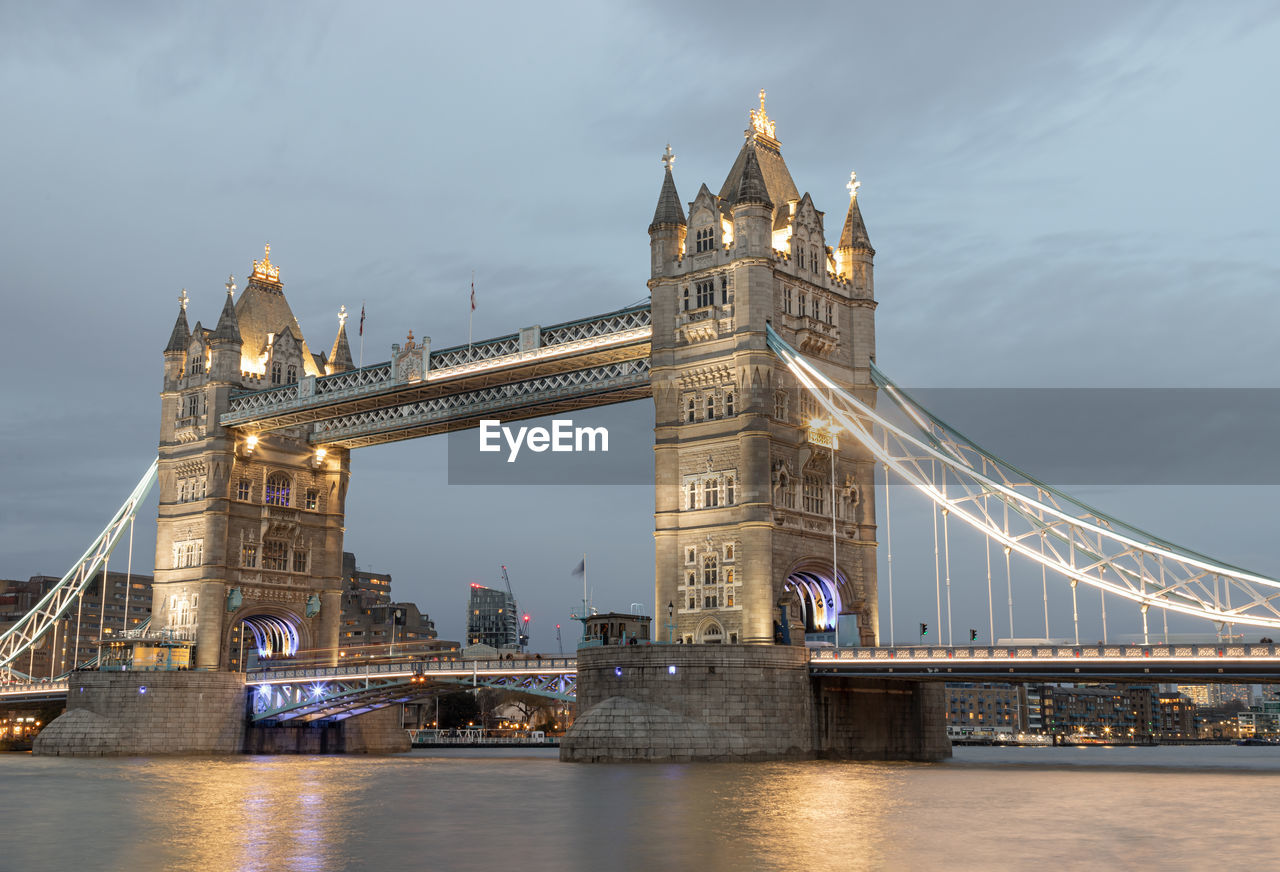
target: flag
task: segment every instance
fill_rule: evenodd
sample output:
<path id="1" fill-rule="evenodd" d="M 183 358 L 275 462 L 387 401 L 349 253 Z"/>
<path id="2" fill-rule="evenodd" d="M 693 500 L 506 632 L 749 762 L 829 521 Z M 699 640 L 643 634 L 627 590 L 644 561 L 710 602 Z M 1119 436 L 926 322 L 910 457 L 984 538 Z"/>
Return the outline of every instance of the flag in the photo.
<path id="1" fill-rule="evenodd" d="M 577 568 L 574 569 L 572 575 L 575 576 L 583 576 L 585 573 L 585 557 L 584 557 Z"/>
<path id="2" fill-rule="evenodd" d="M 472 280 L 471 284 L 470 307 L 472 312 L 474 312 L 476 308 L 475 297 L 474 280 Z"/>
<path id="3" fill-rule="evenodd" d="M 363 326 L 365 319 L 365 306 L 362 302 L 362 308 L 358 335 L 363 336 Z"/>

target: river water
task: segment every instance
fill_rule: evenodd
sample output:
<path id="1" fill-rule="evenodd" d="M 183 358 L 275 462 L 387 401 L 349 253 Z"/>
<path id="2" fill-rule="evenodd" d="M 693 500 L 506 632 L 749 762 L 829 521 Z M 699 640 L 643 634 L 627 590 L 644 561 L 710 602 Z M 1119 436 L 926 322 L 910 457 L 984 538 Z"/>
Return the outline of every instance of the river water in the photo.
<path id="1" fill-rule="evenodd" d="M 1280 868 L 1280 748 L 1215 746 L 1140 748 L 957 748 L 954 760 L 935 765 L 810 762 L 767 764 L 575 765 L 559 763 L 553 750 L 446 750 L 385 757 L 299 757 L 63 759 L 0 754 L 0 870 L 398 870 L 598 870 L 1125 869 Z"/>

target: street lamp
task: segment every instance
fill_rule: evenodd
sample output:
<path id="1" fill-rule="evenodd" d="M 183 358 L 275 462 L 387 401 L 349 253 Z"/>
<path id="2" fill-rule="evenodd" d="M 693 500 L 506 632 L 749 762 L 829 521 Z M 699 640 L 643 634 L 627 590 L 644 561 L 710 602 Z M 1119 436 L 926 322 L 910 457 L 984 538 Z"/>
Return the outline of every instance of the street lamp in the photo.
<path id="1" fill-rule="evenodd" d="M 838 447 L 837 433 L 840 428 L 834 419 L 816 419 L 809 423 L 809 440 L 818 445 L 826 444 L 830 450 L 830 490 L 832 533 L 832 579 L 833 591 L 836 601 L 834 625 L 835 630 L 834 637 L 836 649 L 840 646 L 839 633 L 840 602 L 837 562 L 836 482 L 835 471 L 835 458 Z M 815 439 L 815 433 L 819 438 Z"/>
<path id="2" fill-rule="evenodd" d="M 674 616 L 674 602 L 669 600 L 668 607 L 668 621 L 666 625 L 668 632 L 668 642 L 669 644 L 674 642 L 674 631 L 675 627 Z"/>

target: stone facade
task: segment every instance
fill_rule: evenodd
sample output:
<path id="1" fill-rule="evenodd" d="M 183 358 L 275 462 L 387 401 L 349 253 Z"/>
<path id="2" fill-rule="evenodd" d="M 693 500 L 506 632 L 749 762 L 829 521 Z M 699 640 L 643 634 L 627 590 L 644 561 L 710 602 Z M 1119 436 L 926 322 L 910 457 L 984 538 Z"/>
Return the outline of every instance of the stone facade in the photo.
<path id="1" fill-rule="evenodd" d="M 232 281 L 216 329 L 186 326 L 186 296 L 165 352 L 159 447 L 159 499 L 151 631 L 195 642 L 194 666 L 203 669 L 229 669 L 233 634 L 247 620 L 276 649 L 290 646 L 336 648 L 340 614 L 344 505 L 349 476 L 349 453 L 346 449 L 317 450 L 309 444 L 310 426 L 255 433 L 227 430 L 218 423 L 234 392 L 299 383 L 336 369 L 322 355 L 311 354 L 285 299 L 278 269 L 266 258 L 258 263 L 237 302 Z M 344 329 L 341 325 L 332 358 L 349 362 Z"/>
<path id="2" fill-rule="evenodd" d="M 770 643 L 779 635 L 783 606 L 809 630 L 828 631 L 839 613 L 857 615 L 861 644 L 874 644 L 878 632 L 872 459 L 865 452 L 839 441 L 832 475 L 831 441 L 811 432 L 809 422 L 824 415 L 812 398 L 801 394 L 783 363 L 765 346 L 768 324 L 842 385 L 874 403 L 868 365 L 875 357 L 873 256 L 854 192 L 838 248 L 825 244 L 822 213 L 796 188 L 762 105 L 718 196 L 703 185 L 685 217 L 675 189 L 670 156 L 651 233 L 652 379 L 655 408 L 655 536 L 657 612 L 674 607 L 677 637 L 685 642 Z M 839 545 L 832 567 L 832 502 Z"/>
<path id="3" fill-rule="evenodd" d="M 730 645 L 665 645 L 586 648 L 578 650 L 578 717 L 561 744 L 560 760 L 572 762 L 655 762 L 701 760 L 760 760 L 803 759 L 814 756 L 809 713 L 811 705 L 805 649 L 795 647 Z"/>
<path id="4" fill-rule="evenodd" d="M 176 671 L 172 672 L 86 672 L 73 674 L 69 688 L 66 712 L 46 726 L 36 738 L 33 748 L 34 754 L 58 756 L 112 756 L 190 754 L 234 754 L 242 751 L 245 732 L 245 695 L 243 674 Z"/>
<path id="5" fill-rule="evenodd" d="M 762 761 L 816 758 L 937 761 L 952 755 L 945 725 L 945 697 L 942 685 L 908 681 L 809 678 L 807 650 L 794 646 L 711 645 L 661 645 L 582 649 L 578 653 L 578 717 L 560 746 L 562 762 Z"/>

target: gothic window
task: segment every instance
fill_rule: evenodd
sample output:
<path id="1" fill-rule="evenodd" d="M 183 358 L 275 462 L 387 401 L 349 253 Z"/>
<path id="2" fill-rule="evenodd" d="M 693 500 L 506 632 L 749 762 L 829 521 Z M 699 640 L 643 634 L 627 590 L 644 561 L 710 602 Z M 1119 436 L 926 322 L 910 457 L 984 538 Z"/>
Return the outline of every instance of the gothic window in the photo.
<path id="1" fill-rule="evenodd" d="M 819 320 L 820 316 L 820 300 L 815 296 L 812 303 L 812 316 L 815 320 Z"/>
<path id="2" fill-rule="evenodd" d="M 805 251 L 802 245 L 796 245 L 796 252 L 798 265 L 802 270 L 805 266 Z"/>
<path id="3" fill-rule="evenodd" d="M 727 277 L 722 275 L 720 278 L 721 304 L 723 305 L 728 303 L 728 298 Z"/>
<path id="4" fill-rule="evenodd" d="M 718 506 L 718 488 L 716 479 L 706 479 L 704 483 L 704 508 L 713 508 Z"/>
<path id="5" fill-rule="evenodd" d="M 207 478 L 203 476 L 197 479 L 196 484 L 198 488 L 198 496 L 195 498 L 204 499 L 207 494 Z"/>
<path id="6" fill-rule="evenodd" d="M 690 307 L 689 306 L 689 289 L 686 285 L 683 289 L 683 305 L 682 307 L 683 311 L 688 311 Z"/>
<path id="7" fill-rule="evenodd" d="M 821 514 L 825 512 L 825 484 L 819 476 L 805 474 L 803 482 L 803 499 L 804 511 Z"/>
<path id="8" fill-rule="evenodd" d="M 785 391 L 775 391 L 774 414 L 775 418 L 783 421 L 787 420 L 787 395 Z"/>
<path id="9" fill-rule="evenodd" d="M 236 499 L 242 501 L 248 501 L 250 498 L 251 490 L 250 479 L 242 477 L 237 481 Z"/>
<path id="10" fill-rule="evenodd" d="M 184 402 L 183 417 L 192 417 L 198 414 L 199 410 L 199 393 L 192 393 L 184 397 Z"/>
<path id="11" fill-rule="evenodd" d="M 734 605 L 734 594 L 731 590 L 726 592 L 726 607 L 731 609 Z M 735 637 L 732 641 L 736 641 Z"/>
<path id="12" fill-rule="evenodd" d="M 267 540 L 263 545 L 263 569 L 283 571 L 287 569 L 288 549 L 285 541 Z"/>
<path id="13" fill-rule="evenodd" d="M 694 586 L 696 583 L 696 574 L 693 572 L 688 572 L 686 578 L 686 585 L 690 587 Z"/>
<path id="14" fill-rule="evenodd" d="M 696 553 L 694 548 L 688 548 L 686 552 L 686 562 L 691 564 L 696 562 Z"/>
<path id="15" fill-rule="evenodd" d="M 713 250 L 714 242 L 714 229 L 710 226 L 696 230 L 696 253 Z"/>
<path id="16" fill-rule="evenodd" d="M 179 493 L 179 497 L 178 501 L 184 503 L 188 501 L 188 479 L 181 479 L 180 482 Z"/>
<path id="17" fill-rule="evenodd" d="M 189 373 L 193 375 L 202 373 L 204 370 L 204 357 L 199 348 L 190 355 Z"/>
<path id="18" fill-rule="evenodd" d="M 695 283 L 696 301 L 695 299 L 696 307 L 700 308 L 713 305 L 714 301 L 714 280 L 700 281 Z"/>
<path id="19" fill-rule="evenodd" d="M 257 564 L 257 548 L 256 544 L 251 544 L 247 543 L 242 545 L 242 552 L 241 556 L 242 566 L 248 568 L 255 568 Z"/>
<path id="20" fill-rule="evenodd" d="M 726 505 L 733 505 L 735 501 L 734 476 L 728 476 L 726 479 L 726 485 L 725 489 L 726 495 Z M 732 560 L 732 546 L 728 546 L 728 557 Z"/>
<path id="21" fill-rule="evenodd" d="M 173 562 L 174 568 L 188 568 L 202 565 L 203 559 L 203 539 L 173 543 Z"/>
<path id="22" fill-rule="evenodd" d="M 827 304 L 827 322 L 830 326 L 834 324 L 834 308 L 833 303 L 829 302 Z"/>
<path id="23" fill-rule="evenodd" d="M 806 313 L 807 298 L 805 294 L 801 293 L 798 297 L 798 314 L 803 317 Z"/>
<path id="24" fill-rule="evenodd" d="M 318 490 L 314 489 L 309 489 L 306 491 L 305 504 L 305 509 L 313 511 L 317 510 L 318 504 Z"/>
<path id="25" fill-rule="evenodd" d="M 272 385 L 279 385 L 282 381 L 282 364 L 279 362 L 273 362 L 271 368 L 271 376 L 270 380 Z"/>
<path id="26" fill-rule="evenodd" d="M 784 287 L 784 310 L 786 314 L 793 314 L 793 299 L 792 288 L 788 286 L 789 287 Z"/>
<path id="27" fill-rule="evenodd" d="M 687 408 L 687 422 L 692 424 L 695 420 L 695 415 L 696 407 L 694 398 L 691 397 L 688 401 Z"/>
<path id="28" fill-rule="evenodd" d="M 717 597 L 714 595 L 704 597 L 704 608 L 717 608 Z"/>
<path id="29" fill-rule="evenodd" d="M 697 487 L 696 482 L 689 482 L 687 490 L 687 509 L 692 510 L 697 508 Z M 692 555 L 693 551 L 690 551 L 690 555 Z M 692 561 L 692 556 L 690 556 L 690 561 Z"/>
<path id="30" fill-rule="evenodd" d="M 696 599 L 692 595 L 689 599 L 688 607 L 691 611 L 696 609 Z"/>
<path id="31" fill-rule="evenodd" d="M 731 543 L 725 546 L 725 557 L 726 561 L 732 561 L 734 558 L 734 547 Z M 732 570 L 729 570 L 730 575 L 728 580 L 732 582 Z"/>
<path id="32" fill-rule="evenodd" d="M 810 257 L 811 269 L 816 272 L 820 272 L 820 263 L 817 248 L 815 247 L 811 247 L 810 252 Z"/>
<path id="33" fill-rule="evenodd" d="M 706 399 L 706 419 L 711 420 L 715 418 L 715 401 L 713 396 L 708 396 Z"/>
<path id="34" fill-rule="evenodd" d="M 715 555 L 707 555 L 703 561 L 703 585 L 713 585 L 717 583 L 719 578 L 718 567 L 718 562 Z"/>
<path id="35" fill-rule="evenodd" d="M 303 573 L 307 571 L 308 554 L 304 549 L 296 549 L 293 554 L 293 572 Z"/>
<path id="36" fill-rule="evenodd" d="M 291 483 L 289 477 L 284 473 L 274 473 L 267 478 L 266 487 L 266 505 L 288 506 L 289 502 Z"/>
<path id="37" fill-rule="evenodd" d="M 735 414 L 734 407 L 734 395 L 732 391 L 726 393 L 725 398 L 725 416 L 732 416 Z"/>
<path id="38" fill-rule="evenodd" d="M 287 383 L 295 383 L 297 380 L 297 373 L 296 366 L 290 364 L 287 369 Z"/>

